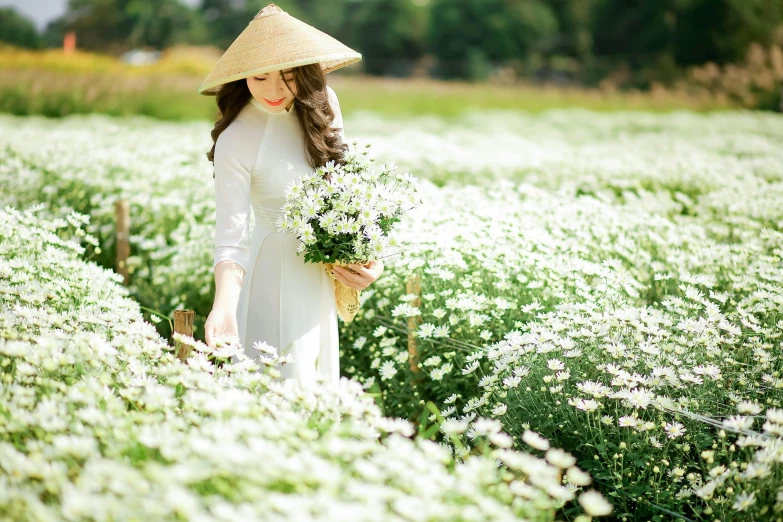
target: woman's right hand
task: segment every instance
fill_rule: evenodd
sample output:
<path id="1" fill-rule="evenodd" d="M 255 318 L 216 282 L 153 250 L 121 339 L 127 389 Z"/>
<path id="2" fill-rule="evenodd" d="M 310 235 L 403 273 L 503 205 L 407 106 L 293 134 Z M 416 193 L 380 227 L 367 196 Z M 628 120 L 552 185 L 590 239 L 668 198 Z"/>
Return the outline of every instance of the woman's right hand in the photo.
<path id="1" fill-rule="evenodd" d="M 205 341 L 208 346 L 214 348 L 215 346 L 215 338 L 220 335 L 231 335 L 238 336 L 238 328 L 236 314 L 221 308 L 213 308 L 208 317 L 205 323 Z"/>

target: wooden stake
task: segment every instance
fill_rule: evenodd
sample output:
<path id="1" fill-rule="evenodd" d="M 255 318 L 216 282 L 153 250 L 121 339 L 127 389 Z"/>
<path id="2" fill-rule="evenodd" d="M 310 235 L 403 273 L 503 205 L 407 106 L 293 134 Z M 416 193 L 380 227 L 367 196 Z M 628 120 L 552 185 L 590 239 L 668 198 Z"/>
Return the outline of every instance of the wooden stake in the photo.
<path id="1" fill-rule="evenodd" d="M 116 272 L 123 276 L 125 285 L 129 285 L 129 274 L 127 264 L 127 260 L 130 255 L 129 232 L 129 204 L 127 200 L 120 199 L 115 202 L 116 224 Z"/>
<path id="2" fill-rule="evenodd" d="M 173 323 L 174 327 L 174 333 L 190 336 L 192 337 L 193 333 L 194 311 L 192 310 L 175 310 Z M 185 362 L 192 348 L 178 341 L 174 341 L 175 351 L 176 356 L 182 361 Z"/>
<path id="3" fill-rule="evenodd" d="M 421 314 L 420 316 L 409 317 L 407 322 L 408 336 L 408 344 L 409 362 L 410 368 L 413 373 L 419 373 L 418 356 L 415 333 L 422 320 Z M 406 285 L 406 292 L 409 294 L 414 294 L 418 296 L 410 302 L 411 306 L 420 307 L 421 301 L 419 297 L 421 293 L 420 278 L 419 274 L 414 274 L 408 278 Z"/>

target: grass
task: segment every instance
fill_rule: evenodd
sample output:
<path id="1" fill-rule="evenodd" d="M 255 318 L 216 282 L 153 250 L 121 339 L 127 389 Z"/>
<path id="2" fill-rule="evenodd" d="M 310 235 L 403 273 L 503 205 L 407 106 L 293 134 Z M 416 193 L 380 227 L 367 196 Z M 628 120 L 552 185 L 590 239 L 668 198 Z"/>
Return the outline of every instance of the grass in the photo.
<path id="1" fill-rule="evenodd" d="M 687 109 L 701 112 L 731 108 L 727 103 L 711 99 L 691 97 L 685 94 L 666 91 L 651 93 L 637 91 L 625 92 L 594 89 L 538 86 L 528 84 L 506 85 L 460 81 L 442 81 L 427 79 L 403 79 L 368 77 L 359 78 L 334 75 L 334 79 L 330 78 L 330 83 L 340 95 L 343 112 L 348 113 L 354 110 L 371 110 L 386 115 L 403 115 L 430 114 L 449 117 L 457 116 L 466 110 L 516 110 L 535 113 L 555 108 L 575 107 L 603 112 L 623 110 L 669 111 L 681 109 Z"/>
<path id="2" fill-rule="evenodd" d="M 0 46 L 0 111 L 20 115 L 42 115 L 54 117 L 95 112 L 116 115 L 142 114 L 165 120 L 214 119 L 216 114 L 215 98 L 199 95 L 196 90 L 215 62 L 189 55 L 166 58 L 153 65 L 130 66 L 113 57 L 80 52 L 65 54 L 61 50 L 29 51 Z M 726 102 L 711 98 L 690 96 L 686 93 L 661 90 L 649 93 L 520 84 L 508 85 L 425 79 L 380 78 L 357 75 L 349 68 L 327 75 L 328 82 L 339 94 L 344 115 L 357 111 L 372 111 L 387 117 L 405 117 L 425 114 L 443 117 L 455 117 L 467 110 L 511 110 L 539 112 L 554 108 L 575 107 L 603 112 L 625 110 L 668 111 L 682 109 L 705 111 L 731 108 Z"/>

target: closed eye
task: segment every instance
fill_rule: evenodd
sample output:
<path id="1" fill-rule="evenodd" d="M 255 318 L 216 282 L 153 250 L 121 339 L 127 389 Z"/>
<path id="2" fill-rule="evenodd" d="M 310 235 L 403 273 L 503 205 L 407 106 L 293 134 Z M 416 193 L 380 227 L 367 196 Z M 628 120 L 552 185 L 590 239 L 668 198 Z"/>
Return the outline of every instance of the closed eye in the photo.
<path id="1" fill-rule="evenodd" d="M 293 77 L 286 77 L 285 80 L 289 82 L 291 82 L 293 81 Z M 266 78 L 262 78 L 254 77 L 255 80 L 260 81 L 264 81 L 265 79 Z"/>

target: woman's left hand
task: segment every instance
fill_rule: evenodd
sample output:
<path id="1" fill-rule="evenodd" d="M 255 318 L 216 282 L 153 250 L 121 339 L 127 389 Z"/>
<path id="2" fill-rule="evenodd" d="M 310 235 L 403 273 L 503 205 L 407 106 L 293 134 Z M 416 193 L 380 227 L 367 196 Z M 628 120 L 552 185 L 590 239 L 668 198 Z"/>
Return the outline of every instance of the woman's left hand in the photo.
<path id="1" fill-rule="evenodd" d="M 332 265 L 332 269 L 336 279 L 348 286 L 361 290 L 366 288 L 380 276 L 384 268 L 382 260 L 374 260 L 365 265 L 356 263 L 352 263 L 345 266 Z"/>

